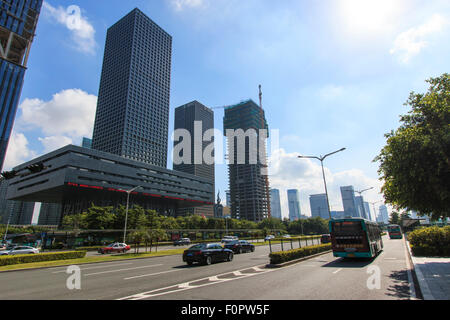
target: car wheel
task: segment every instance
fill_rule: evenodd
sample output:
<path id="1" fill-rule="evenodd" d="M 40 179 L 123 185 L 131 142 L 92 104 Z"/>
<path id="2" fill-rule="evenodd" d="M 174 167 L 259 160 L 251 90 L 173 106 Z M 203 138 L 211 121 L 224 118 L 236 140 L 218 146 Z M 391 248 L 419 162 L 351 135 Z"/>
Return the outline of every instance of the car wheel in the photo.
<path id="1" fill-rule="evenodd" d="M 211 265 L 212 261 L 211 256 L 207 256 L 205 260 L 205 264 L 207 265 Z"/>
<path id="2" fill-rule="evenodd" d="M 251 247 L 251 252 L 254 252 L 255 251 L 255 247 Z"/>
<path id="3" fill-rule="evenodd" d="M 190 267 L 193 263 L 192 261 L 187 261 L 187 263 Z"/>
<path id="4" fill-rule="evenodd" d="M 226 260 L 228 261 L 232 261 L 233 259 L 233 254 L 231 251 L 228 255 Z"/>

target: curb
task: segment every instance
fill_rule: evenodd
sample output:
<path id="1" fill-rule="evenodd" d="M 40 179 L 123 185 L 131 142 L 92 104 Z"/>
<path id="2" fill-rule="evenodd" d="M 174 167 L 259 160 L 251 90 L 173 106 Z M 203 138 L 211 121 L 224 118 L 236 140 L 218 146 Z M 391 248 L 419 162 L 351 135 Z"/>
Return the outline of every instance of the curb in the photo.
<path id="1" fill-rule="evenodd" d="M 332 252 L 332 250 L 327 250 L 329 251 L 326 251 L 316 254 L 301 258 L 293 260 L 279 264 L 268 264 L 264 267 L 269 268 L 279 268 L 297 263 L 313 258 L 318 256 Z"/>

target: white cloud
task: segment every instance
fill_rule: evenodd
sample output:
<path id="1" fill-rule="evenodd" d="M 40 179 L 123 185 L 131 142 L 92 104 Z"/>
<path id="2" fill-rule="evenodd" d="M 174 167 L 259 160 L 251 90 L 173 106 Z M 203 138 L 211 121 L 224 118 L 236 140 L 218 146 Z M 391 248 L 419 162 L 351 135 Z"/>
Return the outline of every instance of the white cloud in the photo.
<path id="1" fill-rule="evenodd" d="M 428 21 L 418 27 L 414 27 L 398 35 L 394 42 L 394 47 L 390 51 L 391 55 L 398 54 L 401 62 L 405 63 L 409 62 L 411 58 L 419 54 L 421 50 L 428 46 L 427 38 L 431 35 L 439 32 L 443 30 L 448 24 L 447 19 L 441 15 L 435 13 Z"/>
<path id="2" fill-rule="evenodd" d="M 170 0 L 171 5 L 173 6 L 176 11 L 181 11 L 187 8 L 197 8 L 204 7 L 206 4 L 205 0 Z"/>
<path id="3" fill-rule="evenodd" d="M 95 116 L 97 97 L 87 93 L 79 89 L 67 89 L 53 95 L 53 98 L 49 101 L 43 101 L 39 99 L 25 99 L 19 107 L 22 113 L 18 121 L 21 127 L 28 126 L 40 128 L 44 134 L 54 136 L 65 136 L 76 139 L 86 136 L 90 136 L 92 133 Z"/>
<path id="4" fill-rule="evenodd" d="M 75 5 L 70 6 L 65 9 L 59 5 L 57 9 L 46 2 L 43 3 L 43 13 L 55 20 L 59 23 L 67 27 L 72 32 L 73 47 L 78 50 L 85 53 L 94 54 L 97 45 L 95 39 L 95 29 L 89 22 L 86 17 L 83 17 L 81 13 L 81 9 Z"/>
<path id="5" fill-rule="evenodd" d="M 283 149 L 279 149 L 278 154 L 272 153 L 271 160 L 277 158 L 276 162 L 270 162 L 270 173 L 274 172 L 274 174 L 269 176 L 270 184 L 270 188 L 276 188 L 280 190 L 283 217 L 288 217 L 287 189 L 298 189 L 300 193 L 300 202 L 302 214 L 311 216 L 309 200 L 309 195 L 325 193 L 322 172 L 320 162 L 312 159 L 298 159 L 299 153 L 286 153 Z M 353 185 L 356 191 L 371 187 L 375 188 L 362 194 L 365 201 L 373 202 L 384 199 L 379 193 L 382 184 L 378 179 L 374 179 L 366 176 L 361 170 L 354 169 L 333 173 L 325 165 L 324 168 L 331 210 L 335 211 L 339 211 L 343 210 L 342 201 L 340 190 L 341 186 Z M 371 211 L 373 206 L 370 206 Z"/>
<path id="6" fill-rule="evenodd" d="M 73 144 L 73 140 L 71 138 L 64 136 L 51 136 L 43 138 L 39 137 L 38 140 L 41 142 L 44 147 L 44 153 L 48 153 L 70 144 Z"/>
<path id="7" fill-rule="evenodd" d="M 3 171 L 8 171 L 12 169 L 12 168 L 33 158 L 37 155 L 35 152 L 29 149 L 28 144 L 29 143 L 27 139 L 23 133 L 17 133 L 13 131 L 10 138 L 3 168 Z"/>

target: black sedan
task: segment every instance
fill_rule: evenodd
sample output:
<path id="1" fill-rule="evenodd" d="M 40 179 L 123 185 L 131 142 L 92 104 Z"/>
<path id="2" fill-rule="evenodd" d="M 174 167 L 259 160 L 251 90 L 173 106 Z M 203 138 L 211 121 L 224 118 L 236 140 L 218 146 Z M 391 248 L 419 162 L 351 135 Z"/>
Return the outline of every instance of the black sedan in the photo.
<path id="1" fill-rule="evenodd" d="M 214 262 L 221 261 L 232 261 L 233 257 L 233 251 L 223 247 L 219 244 L 215 243 L 209 243 L 207 244 L 197 244 L 184 251 L 183 256 L 183 261 L 190 265 L 196 262 L 204 264 L 209 265 Z"/>
<path id="2" fill-rule="evenodd" d="M 245 240 L 234 240 L 236 241 L 231 241 L 225 244 L 225 248 L 232 250 L 234 253 L 253 252 L 255 251 L 255 246 L 249 242 Z"/>

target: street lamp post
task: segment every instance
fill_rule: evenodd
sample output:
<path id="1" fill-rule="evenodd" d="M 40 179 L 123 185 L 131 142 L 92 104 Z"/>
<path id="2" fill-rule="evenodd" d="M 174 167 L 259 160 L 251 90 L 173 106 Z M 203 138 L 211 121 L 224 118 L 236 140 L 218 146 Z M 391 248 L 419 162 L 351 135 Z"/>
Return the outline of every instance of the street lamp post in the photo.
<path id="1" fill-rule="evenodd" d="M 326 156 L 319 156 L 321 157 L 313 156 L 298 156 L 298 158 L 311 158 L 318 159 L 321 163 L 323 177 L 325 190 L 327 202 L 328 209 L 330 221 L 331 219 L 331 214 L 328 196 L 327 188 L 324 170 L 323 163 L 324 159 L 329 156 L 338 152 L 344 151 L 347 148 L 342 148 L 338 150 L 325 155 Z"/>
<path id="2" fill-rule="evenodd" d="M 123 243 L 126 243 L 126 235 L 127 221 L 128 213 L 129 203 L 129 199 L 130 193 L 139 188 L 141 188 L 141 186 L 138 186 L 126 191 L 127 195 L 126 213 L 125 224 L 124 228 Z"/>
<path id="3" fill-rule="evenodd" d="M 364 205 L 364 202 L 362 197 L 362 193 L 369 190 L 373 189 L 373 187 L 372 187 L 359 191 L 355 190 L 355 192 L 359 193 L 359 194 L 361 198 L 361 203 L 363 210 L 363 214 L 365 218 L 366 215 L 365 209 Z"/>

